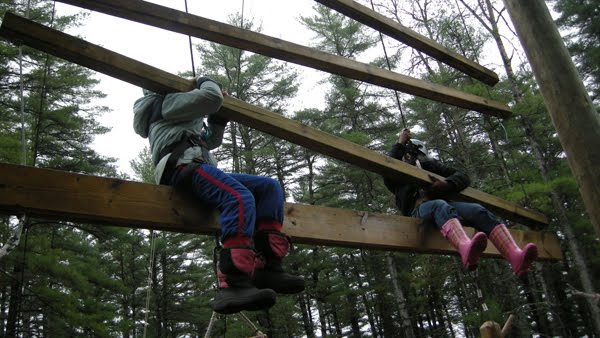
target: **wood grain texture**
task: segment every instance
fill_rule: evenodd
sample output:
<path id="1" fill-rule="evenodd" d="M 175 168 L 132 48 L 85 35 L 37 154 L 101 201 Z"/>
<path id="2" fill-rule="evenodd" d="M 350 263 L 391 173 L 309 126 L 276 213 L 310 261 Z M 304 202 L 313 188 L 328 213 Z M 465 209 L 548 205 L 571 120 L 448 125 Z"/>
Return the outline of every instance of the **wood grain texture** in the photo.
<path id="1" fill-rule="evenodd" d="M 343 57 L 323 52 L 319 50 L 243 29 L 230 25 L 141 0 L 59 0 L 62 2 L 164 29 L 245 50 L 334 74 L 433 100 L 495 116 L 506 118 L 512 115 L 510 108 L 505 104 L 470 94 L 448 87 L 417 79 Z"/>
<path id="2" fill-rule="evenodd" d="M 0 35 L 92 69 L 144 88 L 163 93 L 178 91 L 187 91 L 193 89 L 193 82 L 156 68 L 61 32 L 56 31 L 23 18 L 7 13 L 0 29 Z M 392 176 L 409 183 L 429 184 L 428 172 L 378 153 L 343 139 L 307 126 L 274 113 L 230 97 L 226 97 L 223 107 L 218 113 L 232 120 L 318 152 L 385 176 Z M 457 198 L 467 201 L 480 203 L 501 216 L 537 229 L 546 226 L 548 222 L 543 214 L 468 187 Z"/>
<path id="3" fill-rule="evenodd" d="M 116 226 L 152 229 L 201 234 L 214 234 L 218 229 L 218 212 L 194 201 L 192 197 L 178 192 L 169 187 L 39 168 L 0 163 L 0 211 L 7 213 L 27 213 L 33 216 Z M 435 254 L 456 254 L 456 252 L 433 226 L 421 224 L 419 220 L 414 218 L 300 204 L 286 203 L 284 230 L 296 243 L 405 251 Z M 530 232 L 510 230 L 518 244 L 532 242 L 539 246 L 540 260 L 558 260 L 563 259 L 557 234 L 546 232 Z M 501 257 L 496 249 L 489 245 L 484 256 Z M 471 236 L 474 230 L 467 227 L 467 231 Z"/>
<path id="4" fill-rule="evenodd" d="M 319 3 L 337 11 L 342 14 L 355 20 L 420 51 L 462 72 L 491 86 L 499 82 L 499 78 L 497 74 L 491 70 L 441 45 L 435 41 L 424 36 L 377 12 L 355 1 L 349 0 L 315 0 Z"/>

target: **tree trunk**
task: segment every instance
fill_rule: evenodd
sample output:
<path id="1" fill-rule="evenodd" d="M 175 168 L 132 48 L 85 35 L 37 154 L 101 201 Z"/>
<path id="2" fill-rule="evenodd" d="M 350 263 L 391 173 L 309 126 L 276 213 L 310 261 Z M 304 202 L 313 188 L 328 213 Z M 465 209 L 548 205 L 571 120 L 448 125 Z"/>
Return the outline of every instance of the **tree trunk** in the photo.
<path id="1" fill-rule="evenodd" d="M 8 312 L 6 323 L 6 337 L 16 337 L 18 322 L 21 314 L 20 311 L 22 304 L 22 290 L 24 283 L 22 279 L 24 271 L 25 262 L 26 244 L 27 240 L 25 240 L 23 255 L 18 255 L 21 259 L 16 259 L 14 264 L 12 276 L 14 276 L 11 281 Z M 27 237 L 27 226 L 23 229 L 25 237 Z"/>
<path id="2" fill-rule="evenodd" d="M 403 333 L 405 338 L 413 338 L 415 337 L 414 333 L 412 329 L 412 324 L 408 313 L 406 308 L 407 306 L 407 302 L 401 289 L 398 284 L 398 278 L 396 266 L 392 255 L 389 251 L 385 253 L 389 273 L 390 273 L 394 293 L 399 310 L 400 320 L 401 325 Z"/>
<path id="3" fill-rule="evenodd" d="M 594 290 L 590 275 L 580 250 L 578 246 L 577 241 L 567 216 L 561 198 L 553 188 L 550 193 L 553 206 L 561 226 L 566 236 L 569 249 L 573 255 L 574 262 L 578 270 L 582 286 L 585 292 L 594 293 Z M 502 40 L 494 15 L 494 10 L 490 0 L 486 0 L 490 31 L 496 43 L 504 64 L 505 70 L 508 78 L 511 83 L 512 94 L 516 102 L 520 101 L 522 97 L 517 85 L 517 81 L 512 68 L 511 61 Z M 527 138 L 531 143 L 533 149 L 545 183 L 549 183 L 548 169 L 541 148 L 533 132 L 531 121 L 523 116 L 520 120 L 524 128 Z M 600 311 L 597 304 L 592 301 L 588 301 L 592 319 L 596 335 L 600 336 Z M 572 62 L 569 56 L 568 62 Z M 600 136 L 596 138 L 600 141 Z M 581 134 L 578 132 L 573 134 Z"/>
<path id="4" fill-rule="evenodd" d="M 600 177 L 598 170 L 600 166 L 600 118 L 577 71 L 569 53 L 544 1 L 540 0 L 521 1 L 511 0 L 504 0 L 517 32 L 531 65 L 541 92 L 566 155 L 592 223 L 598 236 L 600 236 Z M 600 335 L 600 322 L 593 320 L 596 327 L 596 334 Z"/>
<path id="5" fill-rule="evenodd" d="M 306 295 L 304 294 L 298 296 L 299 305 L 300 305 L 303 322 L 303 327 L 307 338 L 315 338 L 314 328 L 314 324 L 312 320 L 312 315 L 310 307 L 310 301 Z"/>
<path id="6" fill-rule="evenodd" d="M 367 316 L 367 317 L 371 330 L 372 337 L 376 338 L 380 336 L 379 331 L 376 324 L 371 303 L 365 293 L 364 292 L 361 296 L 365 309 Z"/>

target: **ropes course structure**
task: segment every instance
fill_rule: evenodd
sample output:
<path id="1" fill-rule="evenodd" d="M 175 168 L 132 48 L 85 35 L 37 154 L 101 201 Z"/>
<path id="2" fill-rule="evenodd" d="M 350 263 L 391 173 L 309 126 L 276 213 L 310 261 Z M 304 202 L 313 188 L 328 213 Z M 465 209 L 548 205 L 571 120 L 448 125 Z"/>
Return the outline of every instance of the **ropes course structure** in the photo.
<path id="1" fill-rule="evenodd" d="M 193 206 L 170 188 L 101 177 L 93 177 L 26 166 L 25 141 L 22 133 L 22 166 L 0 164 L 0 210 L 21 214 L 21 226 L 26 227 L 28 213 L 34 210 L 36 215 L 51 216 L 128 227 L 206 234 L 213 233 L 218 226 L 214 210 Z M 185 34 L 189 43 L 193 73 L 196 77 L 191 36 L 296 63 L 394 90 L 402 123 L 407 126 L 397 91 L 430 99 L 498 117 L 511 117 L 510 108 L 504 104 L 392 72 L 381 32 L 380 37 L 388 65 L 387 70 L 338 57 L 256 33 L 243 30 L 244 4 L 242 0 L 242 28 L 211 22 L 189 13 L 185 0 L 185 13 L 139 0 L 131 0 L 125 3 L 115 0 L 63 0 L 62 2 Z M 300 243 L 446 254 L 456 252 L 435 232 L 424 233 L 418 222 L 407 217 L 376 214 L 289 203 L 285 207 L 286 219 L 295 242 Z M 193 88 L 193 82 L 36 23 L 8 12 L 1 23 L 0 36 L 38 49 L 130 83 L 157 92 L 187 91 Z M 394 176 L 406 182 L 421 184 L 430 182 L 428 173 L 305 125 L 228 96 L 219 114 L 233 121 L 381 175 Z M 461 191 L 459 198 L 484 205 L 504 217 L 539 229 L 548 225 L 548 219 L 542 214 L 471 188 Z M 461 57 L 444 52 L 443 48 L 403 31 L 412 39 L 410 45 L 437 56 L 483 82 L 492 85 L 498 80 L 488 70 Z M 512 231 L 518 242 L 534 241 L 541 249 L 540 260 L 555 261 L 563 258 L 557 236 L 549 233 Z M 155 239 L 152 231 L 150 237 L 151 250 L 144 332 L 145 338 L 150 305 L 150 293 L 155 252 Z M 367 13 L 382 33 L 387 30 L 375 14 Z M 316 0 L 326 5 L 343 5 L 348 1 Z M 244 314 L 240 315 L 258 334 L 263 335 Z M 489 257 L 500 257 L 498 251 L 488 250 L 483 254 Z M 208 336 L 217 316 L 213 312 L 208 329 Z M 46 187 L 31 200 L 31 192 L 40 187 Z M 517 4 L 513 4 L 510 11 L 518 11 Z M 11 243 L 18 243 L 19 234 Z M 55 204 L 58 196 L 62 205 Z M 600 147 L 586 147 L 597 151 Z"/>

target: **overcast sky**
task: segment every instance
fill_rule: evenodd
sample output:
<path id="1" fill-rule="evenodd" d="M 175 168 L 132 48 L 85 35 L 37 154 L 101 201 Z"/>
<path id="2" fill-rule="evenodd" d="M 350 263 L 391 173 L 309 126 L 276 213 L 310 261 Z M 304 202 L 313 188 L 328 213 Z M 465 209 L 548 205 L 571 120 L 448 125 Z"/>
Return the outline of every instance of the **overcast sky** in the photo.
<path id="1" fill-rule="evenodd" d="M 82 26 L 66 32 L 73 35 L 79 35 L 89 42 L 95 44 L 174 74 L 192 70 L 188 36 L 183 35 L 96 12 L 89 12 L 90 16 Z M 230 0 L 214 1 L 188 0 L 188 11 L 192 14 L 226 23 L 228 15 L 241 11 L 244 3 L 244 18 L 253 17 L 256 23 L 262 23 L 264 34 L 307 46 L 313 34 L 298 22 L 299 15 L 310 15 L 314 1 L 310 0 Z M 111 132 L 96 139 L 93 146 L 99 153 L 118 159 L 117 165 L 120 171 L 133 175 L 129 164 L 147 144 L 147 140 L 134 133 L 132 126 L 132 107 L 135 100 L 141 96 L 142 92 L 140 88 L 97 72 L 97 78 L 101 80 L 98 89 L 107 94 L 106 98 L 96 103 L 109 107 L 112 111 L 104 115 L 99 122 L 112 128 Z M 315 107 L 322 96 L 322 91 L 314 87 L 320 75 L 302 66 L 301 80 L 303 84 L 300 91 L 302 95 L 293 102 L 293 108 Z M 152 2 L 180 10 L 185 12 L 185 0 L 152 0 Z M 57 11 L 59 15 L 81 11 L 79 8 L 57 2 Z M 195 52 L 194 59 L 195 65 L 199 64 L 199 56 Z M 192 38 L 192 43 L 198 43 L 200 39 Z"/>

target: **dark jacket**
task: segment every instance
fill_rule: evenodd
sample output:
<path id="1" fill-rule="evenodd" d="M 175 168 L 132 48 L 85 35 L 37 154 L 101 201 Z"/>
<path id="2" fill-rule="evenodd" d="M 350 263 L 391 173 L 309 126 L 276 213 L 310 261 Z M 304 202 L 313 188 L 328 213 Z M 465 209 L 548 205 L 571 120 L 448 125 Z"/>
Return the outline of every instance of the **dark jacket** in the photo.
<path id="1" fill-rule="evenodd" d="M 426 198 L 426 193 L 427 187 L 420 187 L 415 184 L 409 184 L 390 177 L 384 177 L 384 184 L 395 196 L 396 204 L 402 215 L 409 216 L 412 212 L 415 206 L 416 201 L 418 197 L 422 197 Z M 447 195 L 451 195 L 459 192 L 469 186 L 470 180 L 466 174 L 456 169 L 444 165 L 435 159 L 428 157 L 422 157 L 420 160 L 421 168 L 425 170 L 439 175 L 445 177 L 445 180 L 450 183 L 452 189 Z M 393 145 L 389 156 L 401 161 L 407 151 L 403 144 L 397 143 Z"/>

